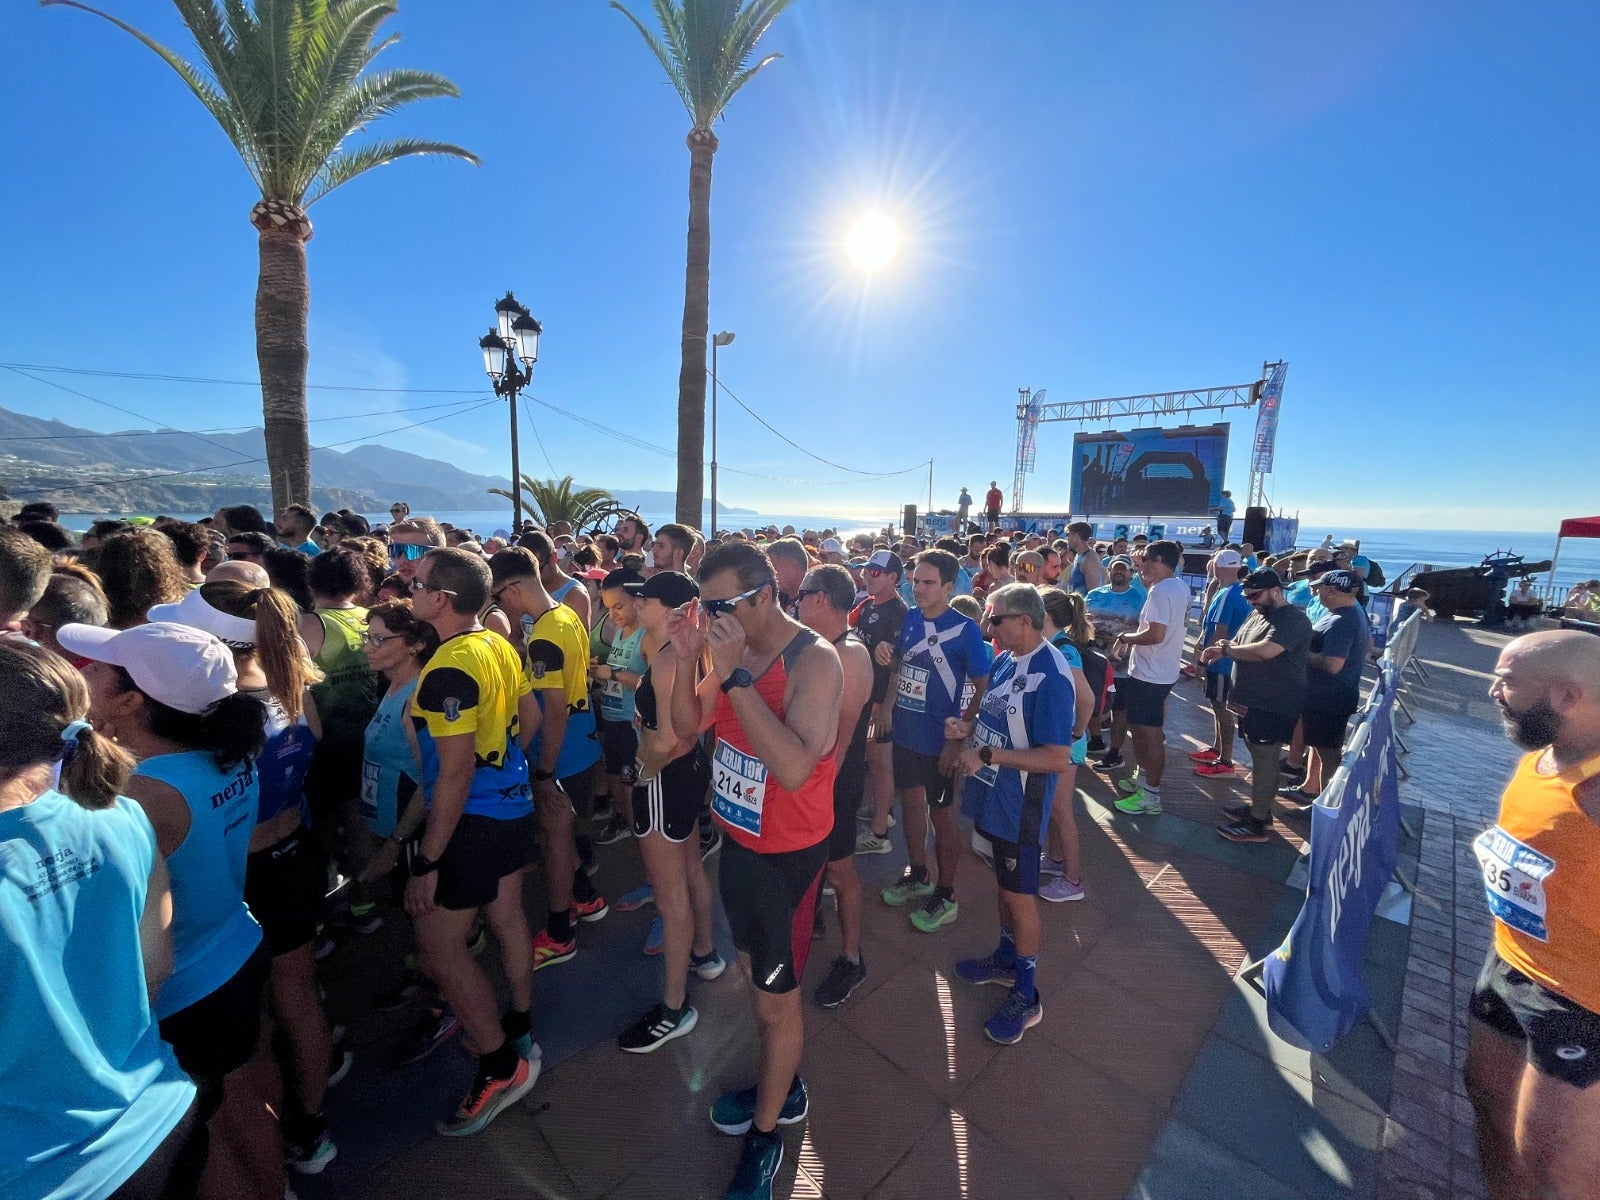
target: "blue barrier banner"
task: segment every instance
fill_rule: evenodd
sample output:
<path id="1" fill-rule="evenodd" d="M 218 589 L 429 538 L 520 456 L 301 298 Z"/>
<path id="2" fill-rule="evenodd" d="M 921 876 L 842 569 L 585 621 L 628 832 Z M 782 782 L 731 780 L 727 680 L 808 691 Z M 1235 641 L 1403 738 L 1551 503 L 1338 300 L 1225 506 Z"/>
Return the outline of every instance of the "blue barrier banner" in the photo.
<path id="1" fill-rule="evenodd" d="M 1280 1038 L 1298 1047 L 1322 1054 L 1367 1015 L 1371 1000 L 1361 970 L 1370 923 L 1396 866 L 1400 820 L 1397 755 L 1392 721 L 1398 674 L 1385 673 L 1380 684 L 1384 694 L 1367 711 L 1337 774 L 1312 812 L 1310 882 L 1306 901 L 1286 940 L 1263 964 L 1270 1029 Z"/>

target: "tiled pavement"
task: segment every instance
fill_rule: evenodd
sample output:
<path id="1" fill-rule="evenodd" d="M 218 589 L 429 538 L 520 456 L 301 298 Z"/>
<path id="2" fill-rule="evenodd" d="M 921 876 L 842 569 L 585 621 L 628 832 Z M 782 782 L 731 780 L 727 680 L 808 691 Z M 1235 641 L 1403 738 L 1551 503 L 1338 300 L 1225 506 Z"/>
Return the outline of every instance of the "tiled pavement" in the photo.
<path id="1" fill-rule="evenodd" d="M 933 936 L 920 934 L 874 896 L 904 862 L 903 854 L 857 859 L 868 884 L 864 938 L 869 981 L 834 1014 L 807 1005 L 806 1075 L 813 1099 L 810 1120 L 787 1131 L 781 1196 L 984 1198 L 1014 1192 L 1050 1197 L 1471 1196 L 1470 1115 L 1460 1103 L 1457 1045 L 1431 1036 L 1461 1012 L 1460 989 L 1477 970 L 1482 912 L 1465 904 L 1458 929 L 1454 888 L 1476 905 L 1471 860 L 1451 853 L 1476 833 L 1478 816 L 1447 807 L 1465 784 L 1459 764 L 1472 763 L 1487 798 L 1498 790 L 1500 735 L 1472 712 L 1469 727 L 1434 712 L 1465 695 L 1456 673 L 1436 671 L 1418 725 L 1406 731 L 1414 780 L 1402 795 L 1429 808 L 1424 828 L 1414 964 L 1402 977 L 1407 930 L 1379 920 L 1369 946 L 1369 984 L 1390 1027 L 1402 1016 L 1397 1063 L 1366 1026 L 1353 1032 L 1325 1061 L 1294 1051 L 1267 1034 L 1259 991 L 1233 979 L 1242 962 L 1277 943 L 1298 909 L 1299 895 L 1285 885 L 1306 826 L 1294 818 L 1268 846 L 1236 847 L 1213 834 L 1217 806 L 1240 795 L 1244 781 L 1199 781 L 1181 755 L 1209 735 L 1209 717 L 1197 684 L 1181 684 L 1173 699 L 1166 814 L 1133 819 L 1113 812 L 1106 782 L 1084 771 L 1077 795 L 1088 898 L 1079 904 L 1043 905 L 1045 941 L 1038 972 L 1046 1019 L 1017 1046 L 997 1047 L 980 1030 L 1000 990 L 967 988 L 949 974 L 956 959 L 992 948 L 996 927 L 992 873 L 969 853 L 957 874 L 962 919 Z M 331 1118 L 342 1154 L 322 1177 L 294 1181 L 301 1196 L 720 1197 L 737 1156 L 737 1142 L 710 1129 L 704 1110 L 720 1090 L 750 1082 L 756 1035 L 745 982 L 733 972 L 691 993 L 702 1017 L 696 1033 L 646 1057 L 617 1053 L 613 1036 L 660 992 L 660 963 L 638 953 L 652 914 L 647 909 L 584 928 L 579 957 L 536 976 L 535 1021 L 547 1068 L 530 1096 L 482 1135 L 461 1142 L 431 1136 L 431 1125 L 464 1089 L 470 1061 L 456 1045 L 398 1073 L 381 1065 L 403 1020 L 366 1014 L 363 999 L 390 982 L 403 943 L 394 928 L 329 960 L 330 1001 L 364 1046 L 354 1076 L 334 1093 Z M 614 896 L 639 878 L 632 843 L 602 849 L 601 887 Z M 838 946 L 832 909 L 803 983 L 808 998 Z M 1437 630 L 1453 662 L 1495 652 L 1454 626 Z"/>

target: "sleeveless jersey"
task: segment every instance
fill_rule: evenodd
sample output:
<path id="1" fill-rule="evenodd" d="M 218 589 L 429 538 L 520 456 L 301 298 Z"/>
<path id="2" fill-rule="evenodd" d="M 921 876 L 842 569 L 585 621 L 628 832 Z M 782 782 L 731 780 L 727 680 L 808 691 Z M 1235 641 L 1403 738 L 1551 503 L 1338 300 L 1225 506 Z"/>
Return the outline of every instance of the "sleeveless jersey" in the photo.
<path id="1" fill-rule="evenodd" d="M 858 715 L 849 746 L 841 750 L 836 746 L 835 752 L 839 762 L 836 779 L 836 791 L 845 795 L 856 795 L 865 784 L 867 735 L 870 713 L 875 701 L 870 692 Z M 857 630 L 848 630 L 833 642 L 836 648 L 854 637 L 858 642 L 865 642 Z"/>
<path id="2" fill-rule="evenodd" d="M 150 823 L 136 803 L 120 796 L 106 809 L 88 811 L 56 791 L 48 791 L 30 804 L 0 813 L 0 988 L 6 1018 L 0 1022 L 0 1076 L 7 1099 L 0 1101 L 0 1195 L 11 1197 L 105 1197 L 126 1181 L 176 1125 L 196 1093 L 152 1019 L 138 934 L 157 843 Z"/>
<path id="3" fill-rule="evenodd" d="M 138 764 L 134 774 L 166 783 L 185 799 L 192 821 L 184 840 L 168 859 L 172 890 L 174 969 L 156 996 L 155 1015 L 164 1019 L 209 995 L 233 977 L 262 941 L 261 929 L 243 900 L 249 842 L 259 805 L 259 781 L 254 760 L 220 771 L 208 751 L 195 750 L 149 758 Z"/>
<path id="4" fill-rule="evenodd" d="M 608 721 L 629 722 L 633 719 L 636 701 L 635 690 L 612 678 L 600 684 L 600 715 Z M 613 669 L 641 675 L 646 666 L 642 643 L 645 631 L 641 625 L 633 633 L 614 642 L 605 660 Z"/>
<path id="5" fill-rule="evenodd" d="M 402 687 L 385 695 L 365 733 L 362 786 L 360 797 L 362 817 L 374 833 L 385 838 L 394 832 L 399 816 L 416 790 L 418 765 L 403 724 L 418 681 L 412 679 Z"/>
<path id="6" fill-rule="evenodd" d="M 822 757 L 798 791 L 790 792 L 769 776 L 766 765 L 757 757 L 728 696 L 719 694 L 714 716 L 716 740 L 712 758 L 713 774 L 712 812 L 731 838 L 756 853 L 779 853 L 810 848 L 830 836 L 833 822 L 833 787 L 837 766 L 837 746 Z M 785 717 L 784 697 L 789 671 L 802 652 L 818 639 L 814 632 L 804 628 L 795 636 L 753 686 L 759 697 L 781 722 Z"/>
<path id="7" fill-rule="evenodd" d="M 292 808 L 299 807 L 302 822 L 309 824 L 309 809 L 304 790 L 304 783 L 317 742 L 303 716 L 291 725 L 281 704 L 264 689 L 252 689 L 244 692 L 261 700 L 266 708 L 264 723 L 266 742 L 257 762 L 259 782 L 259 797 L 256 823 L 264 824 Z"/>
<path id="8" fill-rule="evenodd" d="M 1590 1011 L 1600 1014 L 1600 913 L 1594 898 L 1600 894 L 1600 826 L 1579 806 L 1575 794 L 1578 785 L 1600 774 L 1600 754 L 1555 775 L 1541 775 L 1536 768 L 1543 752 L 1525 755 L 1503 795 L 1497 826 L 1480 835 L 1474 846 L 1484 877 L 1489 907 L 1495 918 L 1495 948 L 1500 957 L 1518 971 Z"/>
<path id="9" fill-rule="evenodd" d="M 361 639 L 366 630 L 368 615 L 366 608 L 354 607 L 347 609 L 320 609 L 315 613 L 324 628 L 324 641 L 314 660 L 325 674 L 325 679 L 310 688 L 323 726 L 322 740 L 331 750 L 360 746 L 366 726 L 373 716 L 382 691 L 381 682 L 371 668 Z"/>

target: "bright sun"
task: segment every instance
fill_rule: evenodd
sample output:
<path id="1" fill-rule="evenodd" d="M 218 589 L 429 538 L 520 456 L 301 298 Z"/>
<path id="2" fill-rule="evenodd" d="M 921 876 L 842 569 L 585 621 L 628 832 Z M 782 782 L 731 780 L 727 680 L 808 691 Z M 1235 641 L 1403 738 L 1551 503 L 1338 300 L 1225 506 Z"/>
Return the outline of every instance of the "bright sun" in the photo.
<path id="1" fill-rule="evenodd" d="M 900 242 L 900 234 L 894 222 L 880 213 L 868 213 L 859 218 L 850 230 L 847 241 L 847 248 L 851 262 L 860 270 L 871 273 L 887 267 L 894 259 Z"/>

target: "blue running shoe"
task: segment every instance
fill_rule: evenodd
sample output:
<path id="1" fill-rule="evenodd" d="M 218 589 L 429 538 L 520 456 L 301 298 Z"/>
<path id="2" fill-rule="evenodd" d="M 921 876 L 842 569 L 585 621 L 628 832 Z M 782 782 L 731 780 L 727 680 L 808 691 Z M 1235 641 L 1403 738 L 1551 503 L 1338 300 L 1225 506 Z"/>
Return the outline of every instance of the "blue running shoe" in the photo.
<path id="1" fill-rule="evenodd" d="M 715 1128 L 724 1133 L 735 1136 L 747 1133 L 751 1129 L 756 1101 L 756 1088 L 751 1087 L 723 1094 L 710 1109 L 710 1119 Z M 808 1096 L 803 1080 L 797 1075 L 792 1084 L 778 1119 L 778 1125 L 789 1125 L 804 1120 L 808 1111 Z"/>
<path id="2" fill-rule="evenodd" d="M 1013 965 L 1002 965 L 997 959 L 994 953 L 983 958 L 963 960 L 957 963 L 955 970 L 956 976 L 964 982 L 975 985 L 994 984 L 1013 987 L 1015 983 L 1015 973 Z"/>
<path id="3" fill-rule="evenodd" d="M 1019 1042 L 1027 1030 L 1040 1022 L 1042 1018 L 1042 1002 L 1036 989 L 1032 1003 L 1025 1000 L 1013 989 L 996 1013 L 984 1025 L 986 1035 L 995 1042 L 1008 1045 Z"/>
<path id="4" fill-rule="evenodd" d="M 782 1138 L 774 1131 L 766 1134 L 751 1132 L 744 1141 L 738 1166 L 725 1196 L 727 1200 L 771 1200 L 773 1193 L 773 1183 L 783 1158 Z"/>
<path id="5" fill-rule="evenodd" d="M 661 916 L 658 914 L 654 919 L 642 952 L 648 956 L 656 956 L 662 954 L 664 949 L 664 928 Z"/>
<path id="6" fill-rule="evenodd" d="M 613 906 L 618 912 L 628 912 L 636 910 L 654 902 L 653 886 L 648 883 L 643 883 L 625 893 L 617 900 Z"/>

